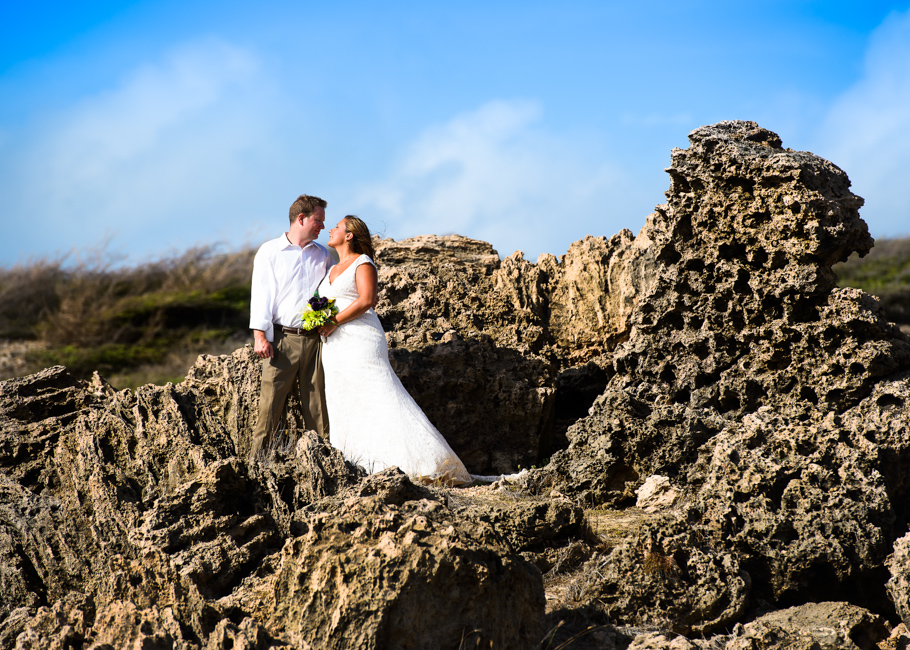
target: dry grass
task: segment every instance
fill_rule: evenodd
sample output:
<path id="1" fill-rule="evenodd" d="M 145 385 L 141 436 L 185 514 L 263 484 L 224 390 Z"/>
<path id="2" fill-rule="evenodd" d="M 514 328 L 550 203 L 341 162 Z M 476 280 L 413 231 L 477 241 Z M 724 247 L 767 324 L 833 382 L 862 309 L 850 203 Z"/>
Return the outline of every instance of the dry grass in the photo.
<path id="1" fill-rule="evenodd" d="M 8 269 L 0 269 L 0 338 L 11 339 L 36 339 L 35 326 L 57 311 L 60 303 L 57 287 L 57 283 L 64 273 L 61 261 L 37 260 L 25 265 L 18 265 Z"/>
<path id="2" fill-rule="evenodd" d="M 643 524 L 655 515 L 645 512 L 638 508 L 628 508 L 621 510 L 616 510 L 602 507 L 585 511 L 586 518 L 592 530 L 607 548 L 612 548 L 631 537 L 638 532 Z"/>
<path id="3" fill-rule="evenodd" d="M 636 540 L 644 523 L 657 515 L 635 508 L 616 510 L 603 506 L 585 511 L 586 523 L 595 539 L 571 544 L 560 551 L 566 555 L 564 565 L 571 568 L 566 571 L 561 570 L 560 561 L 544 576 L 547 616 L 551 630 L 537 648 L 564 648 L 574 650 L 591 650 L 607 647 L 625 647 L 633 633 L 629 629 L 613 627 L 604 605 L 597 598 L 597 585 L 607 564 L 610 551 L 621 542 Z M 596 549 L 586 562 L 580 562 L 570 556 L 584 544 Z"/>
<path id="4" fill-rule="evenodd" d="M 551 613 L 565 609 L 572 609 L 589 600 L 588 589 L 598 578 L 599 567 L 604 564 L 610 551 L 619 544 L 636 538 L 643 524 L 654 516 L 637 508 L 629 508 L 622 510 L 615 510 L 604 507 L 585 510 L 586 522 L 593 539 L 584 540 L 587 545 L 596 549 L 596 554 L 586 563 L 580 563 L 570 556 L 580 550 L 570 545 L 560 550 L 566 557 L 559 557 L 553 569 L 543 576 L 547 602 L 547 612 Z M 563 565 L 574 568 L 568 571 L 560 570 Z"/>
<path id="5" fill-rule="evenodd" d="M 198 354 L 227 352 L 248 340 L 249 296 L 253 249 L 224 254 L 215 247 L 194 248 L 180 255 L 133 267 L 117 267 L 117 259 L 101 250 L 69 263 L 66 259 L 44 260 L 0 270 L 0 336 L 13 341 L 38 341 L 16 361 L 1 368 L 21 375 L 54 364 L 66 365 L 75 376 L 88 376 L 97 368 L 118 388 L 181 380 Z"/>

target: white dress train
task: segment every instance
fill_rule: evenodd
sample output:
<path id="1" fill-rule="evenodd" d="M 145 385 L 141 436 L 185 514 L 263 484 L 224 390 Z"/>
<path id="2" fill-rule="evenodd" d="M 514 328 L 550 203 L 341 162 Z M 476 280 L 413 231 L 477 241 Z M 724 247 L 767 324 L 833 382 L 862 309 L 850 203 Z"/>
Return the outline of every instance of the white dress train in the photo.
<path id="1" fill-rule="evenodd" d="M 386 338 L 378 317 L 372 308 L 356 319 L 343 323 L 325 341 L 322 352 L 331 444 L 340 450 L 346 458 L 373 473 L 395 465 L 410 476 L 426 482 L 435 481 L 451 485 L 470 483 L 472 479 L 462 462 L 405 389 L 389 364 Z M 319 287 L 319 295 L 335 299 L 339 310 L 343 310 L 358 297 L 355 277 L 357 268 L 363 263 L 373 264 L 368 256 L 362 254 L 331 283 L 328 273 Z"/>

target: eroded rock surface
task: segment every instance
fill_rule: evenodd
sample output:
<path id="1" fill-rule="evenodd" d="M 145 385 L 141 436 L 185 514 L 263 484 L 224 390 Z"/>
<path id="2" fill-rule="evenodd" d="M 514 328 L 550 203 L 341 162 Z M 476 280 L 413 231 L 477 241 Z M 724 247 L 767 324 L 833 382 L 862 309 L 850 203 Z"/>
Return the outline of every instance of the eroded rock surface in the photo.
<path id="1" fill-rule="evenodd" d="M 331 648 L 458 648 L 462 638 L 473 644 L 515 648 L 532 647 L 543 635 L 544 598 L 539 572 L 517 555 L 501 554 L 495 547 L 479 546 L 461 532 L 450 512 L 439 502 L 417 501 L 398 507 L 385 505 L 376 499 L 355 500 L 330 515 L 318 514 L 301 523 L 306 532 L 287 542 L 280 554 L 274 589 L 274 603 L 267 625 L 298 647 Z"/>
<path id="2" fill-rule="evenodd" d="M 635 636 L 627 650 L 747 650 L 870 650 L 886 646 L 880 645 L 888 636 L 888 627 L 881 618 L 862 608 L 843 602 L 820 602 L 789 608 L 764 615 L 745 625 L 737 625 L 731 635 L 718 635 L 709 640 L 691 639 L 659 632 L 653 632 Z"/>
<path id="3" fill-rule="evenodd" d="M 313 432 L 287 429 L 288 444 L 265 462 L 248 463 L 238 449 L 250 432 L 227 408 L 233 389 L 225 378 L 220 394 L 204 377 L 231 376 L 221 370 L 241 367 L 244 352 L 219 360 L 220 369 L 197 367 L 193 380 L 180 384 L 116 392 L 96 375 L 92 382 L 75 381 L 61 366 L 0 384 L 0 449 L 4 450 L 0 483 L 0 647 L 165 647 L 169 648 L 368 647 L 458 648 L 464 633 L 495 641 L 498 647 L 525 647 L 542 633 L 544 595 L 539 571 L 495 535 L 477 535 L 436 497 L 394 470 L 368 478 Z M 292 566 L 314 580 L 312 597 L 334 604 L 321 610 L 300 609 L 305 591 Z M 412 624 L 430 614 L 442 624 L 426 627 Z M 340 567 L 348 567 L 350 581 L 338 580 Z"/>
<path id="4" fill-rule="evenodd" d="M 628 334 L 631 313 L 650 278 L 649 242 L 625 231 L 611 238 L 589 237 L 573 245 L 561 260 L 545 255 L 534 266 L 518 252 L 500 262 L 491 245 L 462 237 L 419 237 L 399 242 L 384 239 L 377 242 L 380 293 L 377 311 L 388 334 L 391 362 L 405 386 L 474 474 L 504 473 L 535 464 L 561 444 L 553 439 L 563 431 L 562 419 L 574 416 L 573 400 L 583 398 L 585 411 L 595 397 L 558 378 L 561 371 L 611 350 Z"/>
<path id="5" fill-rule="evenodd" d="M 642 231 L 652 243 L 655 278 L 632 315 L 630 337 L 614 351 L 609 382 L 587 416 L 568 429 L 569 449 L 556 455 L 546 471 L 558 489 L 590 503 L 632 504 L 635 489 L 648 475 L 662 474 L 688 493 L 683 506 L 668 517 L 698 532 L 719 553 L 733 553 L 751 580 L 750 594 L 773 603 L 841 597 L 882 612 L 889 609 L 883 564 L 897 532 L 906 528 L 908 483 L 904 470 L 910 433 L 910 345 L 899 329 L 882 318 L 876 299 L 857 290 L 836 288 L 831 266 L 854 251 L 867 252 L 872 243 L 857 211 L 863 201 L 851 193 L 845 173 L 813 154 L 783 149 L 778 136 L 749 122 L 731 122 L 698 129 L 690 135 L 691 148 L 673 152 L 667 205 L 659 206 Z M 669 523 L 665 526 L 666 544 L 686 545 L 690 532 L 673 533 Z M 612 597 L 625 586 L 609 584 L 601 592 Z"/>
<path id="6" fill-rule="evenodd" d="M 664 520 L 643 527 L 631 540 L 616 547 L 607 556 L 594 556 L 585 566 L 574 587 L 582 600 L 598 600 L 605 608 L 611 620 L 630 625 L 662 627 L 684 635 L 702 635 L 728 626 L 741 618 L 746 611 L 751 581 L 733 552 L 715 548 L 697 531 L 681 522 Z"/>
<path id="7" fill-rule="evenodd" d="M 890 578 L 887 583 L 887 590 L 896 608 L 897 613 L 905 624 L 910 623 L 910 532 L 895 540 L 893 547 L 893 554 L 888 557 L 886 564 L 890 573 Z"/>
<path id="8" fill-rule="evenodd" d="M 281 439 L 265 463 L 244 460 L 258 403 L 259 361 L 248 347 L 222 357 L 201 357 L 182 384 L 117 392 L 98 377 L 81 383 L 59 367 L 0 384 L 0 647 L 314 648 L 319 647 L 524 648 L 569 641 L 551 617 L 574 619 L 573 647 L 661 648 L 872 647 L 888 633 L 882 618 L 907 620 L 910 435 L 910 342 L 862 291 L 836 289 L 831 265 L 872 245 L 844 172 L 816 155 L 784 149 L 778 136 L 749 122 L 726 122 L 692 132 L 690 149 L 673 151 L 668 196 L 637 236 L 585 237 L 560 258 L 544 255 L 534 265 L 518 253 L 501 260 L 489 244 L 457 236 L 378 241 L 381 318 L 388 334 L 391 360 L 402 381 L 474 473 L 497 474 L 536 464 L 560 447 L 548 465 L 512 480 L 461 491 L 414 484 L 394 468 L 368 477 L 314 433 L 304 431 L 292 401 Z M 648 476 L 664 477 L 675 493 L 632 529 L 601 537 L 589 524 L 582 507 L 632 508 Z M 575 603 L 546 614 L 541 571 Z"/>
<path id="9" fill-rule="evenodd" d="M 866 252 L 873 243 L 857 211 L 863 200 L 849 192 L 849 180 L 839 168 L 812 154 L 783 149 L 776 135 L 752 123 L 732 122 L 694 130 L 689 150 L 674 150 L 668 201 L 651 216 L 643 231 L 652 242 L 655 278 L 632 317 L 630 339 L 618 347 L 612 362 L 614 376 L 591 417 L 577 425 L 571 440 L 580 463 L 601 456 L 603 472 L 585 471 L 600 498 L 612 489 L 609 475 L 655 473 L 663 466 L 679 467 L 693 458 L 699 446 L 725 426 L 764 405 L 844 411 L 857 405 L 881 379 L 910 367 L 910 345 L 899 329 L 881 318 L 875 299 L 857 290 L 837 289 L 830 266 L 856 250 Z M 622 429 L 641 429 L 607 453 L 605 432 L 616 428 L 617 410 Z"/>

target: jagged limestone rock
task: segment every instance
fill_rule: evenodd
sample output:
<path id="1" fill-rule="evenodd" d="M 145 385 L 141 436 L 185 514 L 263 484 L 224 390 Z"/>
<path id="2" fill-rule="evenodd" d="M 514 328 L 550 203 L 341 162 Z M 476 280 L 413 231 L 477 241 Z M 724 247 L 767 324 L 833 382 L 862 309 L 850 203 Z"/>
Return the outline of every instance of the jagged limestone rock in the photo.
<path id="1" fill-rule="evenodd" d="M 897 613 L 906 625 L 910 620 L 910 532 L 896 540 L 893 545 L 893 553 L 887 558 L 886 565 L 890 573 L 890 578 L 887 583 L 888 594 L 895 606 Z"/>
<path id="2" fill-rule="evenodd" d="M 818 602 L 789 608 L 764 615 L 749 623 L 736 625 L 731 634 L 716 635 L 710 639 L 687 638 L 666 633 L 652 632 L 636 635 L 626 650 L 872 650 L 876 648 L 897 647 L 881 645 L 888 636 L 888 628 L 880 617 L 864 609 L 845 602 Z"/>
<path id="3" fill-rule="evenodd" d="M 683 635 L 704 634 L 726 627 L 738 620 L 746 612 L 751 581 L 749 575 L 741 567 L 734 553 L 714 546 L 698 531 L 682 522 L 668 518 L 642 526 L 632 539 L 619 545 L 607 554 L 595 556 L 587 562 L 571 588 L 578 600 L 599 602 L 606 610 L 612 621 L 635 626 L 657 626 Z"/>
<path id="4" fill-rule="evenodd" d="M 538 496 L 515 503 L 461 501 L 437 488 L 418 486 L 393 469 L 368 478 L 321 438 L 303 430 L 292 401 L 281 441 L 264 463 L 244 461 L 258 402 L 259 361 L 248 347 L 223 357 L 201 357 L 182 384 L 117 392 L 99 378 L 78 382 L 59 366 L 0 386 L 0 648 L 149 644 L 205 648 L 331 647 L 458 647 L 491 640 L 499 647 L 535 647 L 544 636 L 541 572 L 587 561 L 572 589 L 580 607 L 606 608 L 617 624 L 644 624 L 694 635 L 689 640 L 656 634 L 677 647 L 758 647 L 765 643 L 828 643 L 774 622 L 741 635 L 701 639 L 758 612 L 748 609 L 846 597 L 884 616 L 903 615 L 903 549 L 893 543 L 910 522 L 910 343 L 882 316 L 877 300 L 859 291 L 836 289 L 830 265 L 872 245 L 844 172 L 812 154 L 784 149 L 776 135 L 749 122 L 727 122 L 693 131 L 690 149 L 673 151 L 670 191 L 638 236 L 586 237 L 559 259 L 545 255 L 532 265 L 519 252 L 501 261 L 489 244 L 456 236 L 377 241 L 381 293 L 377 310 L 388 333 L 392 362 L 409 390 L 475 473 L 509 472 L 548 456 L 567 427 L 566 445 L 545 469 L 526 474 L 514 487 Z M 678 503 L 612 549 L 602 548 L 582 519 L 579 504 L 631 506 L 645 476 L 662 475 L 682 491 Z M 808 629 L 829 614 L 802 613 L 794 625 Z"/>
<path id="5" fill-rule="evenodd" d="M 297 442 L 275 450 L 263 459 L 251 462 L 236 447 L 246 433 L 239 424 L 232 432 L 210 404 L 224 414 L 236 394 L 230 379 L 210 383 L 213 368 L 197 367 L 194 382 L 116 392 L 97 376 L 90 382 L 76 381 L 60 366 L 35 375 L 0 383 L 0 446 L 6 453 L 0 476 L 1 647 L 150 647 L 201 648 L 310 646 L 304 631 L 333 625 L 311 611 L 306 622 L 272 620 L 274 611 L 292 611 L 298 602 L 274 598 L 288 561 L 282 550 L 318 528 L 337 531 L 331 543 L 372 565 L 370 544 L 352 545 L 351 531 L 390 527 L 377 542 L 386 555 L 373 578 L 383 581 L 383 601 L 370 600 L 375 647 L 458 647 L 462 633 L 495 640 L 498 647 L 526 647 L 542 634 L 544 596 L 540 572 L 494 535 L 471 532 L 484 522 L 458 522 L 440 499 L 394 470 L 369 478 L 314 432 L 287 430 L 286 435 Z M 331 636 L 337 647 L 358 647 L 367 624 Z M 330 576 L 335 553 L 295 556 L 292 562 L 315 563 Z M 319 597 L 345 599 L 346 589 L 329 581 L 319 588 Z M 217 364 L 237 371 L 244 364 L 242 352 Z M 420 623 L 431 613 L 435 621 L 452 620 L 450 627 Z"/>
<path id="6" fill-rule="evenodd" d="M 847 176 L 833 164 L 809 153 L 783 149 L 778 136 L 749 122 L 727 122 L 693 131 L 689 150 L 674 150 L 666 205 L 659 206 L 642 231 L 652 243 L 655 278 L 631 316 L 630 338 L 614 350 L 610 380 L 588 415 L 568 429 L 569 449 L 556 455 L 546 470 L 558 490 L 591 503 L 632 504 L 634 489 L 649 475 L 662 474 L 688 492 L 685 507 L 669 518 L 694 529 L 720 552 L 735 551 L 758 596 L 770 602 L 849 597 L 879 612 L 888 607 L 881 566 L 907 516 L 907 479 L 898 468 L 906 461 L 910 427 L 910 342 L 896 327 L 882 318 L 876 299 L 855 289 L 837 289 L 830 266 L 855 251 L 866 252 L 873 243 L 857 211 L 863 200 L 850 192 Z"/>
<path id="7" fill-rule="evenodd" d="M 742 648 L 781 649 L 799 647 L 816 647 L 826 650 L 872 650 L 878 647 L 878 643 L 888 637 L 889 630 L 882 618 L 862 608 L 846 602 L 821 602 L 805 604 L 766 614 L 743 626 L 738 636 L 727 643 L 725 647 L 735 650 Z"/>
<path id="8" fill-rule="evenodd" d="M 479 474 L 503 473 L 535 464 L 561 444 L 557 438 L 566 426 L 558 423 L 569 415 L 561 403 L 571 404 L 579 393 L 570 381 L 560 388 L 559 371 L 606 353 L 629 334 L 631 314 L 652 277 L 649 241 L 625 231 L 611 238 L 589 237 L 574 244 L 561 260 L 545 255 L 534 266 L 518 252 L 500 262 L 490 244 L 456 236 L 440 237 L 424 236 L 398 242 L 377 239 L 380 293 L 377 311 L 388 333 L 391 361 L 402 382 L 472 471 Z M 593 396 L 584 395 L 588 406 Z"/>
<path id="9" fill-rule="evenodd" d="M 274 605 L 266 625 L 301 648 L 446 648 L 455 650 L 467 643 L 493 644 L 497 648 L 528 648 L 543 636 L 544 595 L 539 571 L 516 555 L 503 555 L 495 548 L 480 546 L 461 534 L 451 512 L 436 501 L 411 501 L 399 507 L 384 504 L 376 497 L 352 500 L 332 515 L 317 514 L 305 522 L 306 533 L 287 542 L 279 558 L 274 590 Z"/>

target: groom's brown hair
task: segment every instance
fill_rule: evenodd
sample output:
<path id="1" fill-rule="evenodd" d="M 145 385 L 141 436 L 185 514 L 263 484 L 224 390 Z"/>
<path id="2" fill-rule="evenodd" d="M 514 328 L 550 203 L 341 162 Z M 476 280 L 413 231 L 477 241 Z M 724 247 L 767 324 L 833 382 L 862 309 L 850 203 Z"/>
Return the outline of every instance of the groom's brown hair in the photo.
<path id="1" fill-rule="evenodd" d="M 295 222 L 300 214 L 303 214 L 305 218 L 311 216 L 315 211 L 317 207 L 327 208 L 327 202 L 319 197 L 311 196 L 305 194 L 301 194 L 290 207 L 289 212 L 289 219 L 290 223 Z"/>

